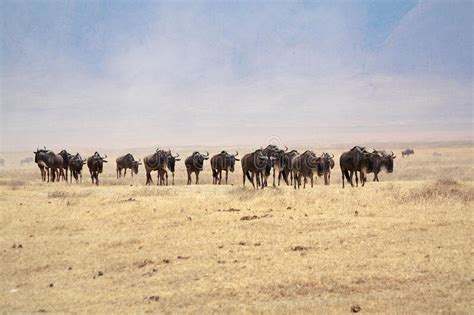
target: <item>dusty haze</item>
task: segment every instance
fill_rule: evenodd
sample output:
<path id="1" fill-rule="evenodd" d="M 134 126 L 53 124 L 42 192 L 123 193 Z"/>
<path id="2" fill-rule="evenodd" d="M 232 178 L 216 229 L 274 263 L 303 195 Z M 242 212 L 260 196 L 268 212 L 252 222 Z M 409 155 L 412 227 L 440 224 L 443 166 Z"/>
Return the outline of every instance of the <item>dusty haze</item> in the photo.
<path id="1" fill-rule="evenodd" d="M 471 1 L 426 1 L 318 3 L 208 3 L 190 4 L 150 3 L 135 5 L 131 2 L 110 3 L 98 2 L 20 2 L 2 1 L 0 151 L 28 150 L 44 145 L 49 147 L 102 148 L 199 145 L 251 145 L 265 143 L 269 137 L 277 136 L 285 143 L 320 143 L 325 145 L 350 142 L 472 140 L 473 83 L 472 78 L 473 10 Z"/>

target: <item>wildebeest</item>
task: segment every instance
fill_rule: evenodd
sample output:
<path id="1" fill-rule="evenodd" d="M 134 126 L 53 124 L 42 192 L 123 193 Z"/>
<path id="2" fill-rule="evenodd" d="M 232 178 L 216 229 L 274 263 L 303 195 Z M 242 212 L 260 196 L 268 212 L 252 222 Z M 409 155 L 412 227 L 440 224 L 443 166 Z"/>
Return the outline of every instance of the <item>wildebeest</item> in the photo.
<path id="1" fill-rule="evenodd" d="M 372 153 L 368 152 L 364 147 L 356 146 L 349 151 L 343 153 L 340 157 L 340 164 L 342 179 L 342 188 L 344 188 L 344 182 L 345 178 L 354 188 L 354 185 L 352 179 L 355 172 L 356 182 L 356 186 L 358 186 L 358 176 L 357 172 L 360 172 L 362 187 L 365 183 L 365 171 L 372 171 L 373 167 L 373 158 Z"/>
<path id="2" fill-rule="evenodd" d="M 372 161 L 373 161 L 373 165 L 372 169 L 368 169 L 367 168 L 366 173 L 374 173 L 374 176 L 373 181 L 379 181 L 378 176 L 378 175 L 382 169 L 385 169 L 388 173 L 392 173 L 393 171 L 394 160 L 396 157 L 394 153 L 392 151 L 389 155 L 387 152 L 374 150 L 369 156 Z"/>
<path id="3" fill-rule="evenodd" d="M 56 154 L 52 151 L 44 149 L 37 149 L 37 152 L 32 152 L 36 155 L 34 160 L 36 164 L 40 161 L 43 161 L 49 169 L 50 176 L 48 176 L 48 183 L 50 180 L 54 182 L 57 176 L 58 182 L 61 176 L 64 178 L 63 165 L 63 159 L 60 155 Z"/>
<path id="4" fill-rule="evenodd" d="M 158 181 L 160 185 L 164 185 L 168 186 L 168 171 L 170 171 L 172 175 L 172 185 L 174 185 L 174 181 L 175 165 L 176 162 L 181 160 L 182 159 L 178 159 L 179 155 L 180 154 L 173 155 L 170 150 L 164 152 L 165 156 L 164 163 L 158 169 Z"/>
<path id="5" fill-rule="evenodd" d="M 25 158 L 21 160 L 20 161 L 20 165 L 23 166 L 23 164 L 28 164 L 32 162 L 33 162 L 33 158 L 29 157 Z"/>
<path id="6" fill-rule="evenodd" d="M 286 184 L 289 185 L 293 185 L 293 177 L 294 171 L 293 173 L 294 159 L 299 155 L 299 151 L 293 150 L 285 153 L 282 158 L 283 163 L 283 167 L 279 174 L 278 181 L 278 186 L 280 183 L 281 176 L 284 179 Z M 290 181 L 289 182 L 288 177 L 290 177 Z"/>
<path id="7" fill-rule="evenodd" d="M 72 177 L 74 177 L 77 183 L 79 178 L 80 178 L 80 183 L 82 183 L 82 169 L 84 164 L 87 162 L 83 160 L 79 153 L 75 153 L 77 154 L 71 158 L 70 165 L 71 177 L 70 175 L 71 180 L 70 180 L 72 183 Z"/>
<path id="8" fill-rule="evenodd" d="M 66 183 L 68 180 L 68 170 L 70 170 L 70 162 L 72 157 L 73 156 L 64 149 L 58 153 L 63 159 L 63 170 L 65 170 L 65 175 Z"/>
<path id="9" fill-rule="evenodd" d="M 299 189 L 301 185 L 301 179 L 304 178 L 303 189 L 307 181 L 307 177 L 310 177 L 311 187 L 313 187 L 314 178 L 314 174 L 318 172 L 318 158 L 314 152 L 308 150 L 300 155 L 296 156 L 293 162 L 294 163 L 292 168 L 294 179 L 294 188 L 298 187 Z"/>
<path id="10" fill-rule="evenodd" d="M 197 151 L 194 151 L 191 156 L 187 157 L 185 160 L 185 167 L 186 165 L 188 179 L 187 184 L 191 186 L 192 179 L 190 174 L 195 173 L 196 178 L 196 182 L 194 183 L 198 184 L 199 182 L 199 174 L 203 169 L 204 160 L 208 160 L 209 158 L 209 154 L 207 151 L 205 155 Z"/>
<path id="11" fill-rule="evenodd" d="M 3 158 L 0 158 L 0 166 L 4 166 L 5 164 L 5 162 Z"/>
<path id="12" fill-rule="evenodd" d="M 222 176 L 222 171 L 225 171 L 226 177 L 225 175 L 225 179 L 226 185 L 228 182 L 228 175 L 229 171 L 234 172 L 235 165 L 235 161 L 240 161 L 235 157 L 238 156 L 238 152 L 233 155 L 223 150 L 222 152 L 213 156 L 210 161 L 211 167 L 212 168 L 213 184 L 221 184 Z"/>
<path id="13" fill-rule="evenodd" d="M 318 177 L 324 176 L 324 181 L 325 185 L 330 185 L 331 169 L 335 167 L 334 166 L 335 164 L 333 159 L 334 155 L 327 153 L 323 152 L 321 156 L 317 159 L 317 173 Z"/>
<path id="14" fill-rule="evenodd" d="M 91 177 L 92 183 L 93 184 L 99 185 L 99 174 L 101 174 L 103 170 L 103 163 L 107 163 L 109 161 L 106 161 L 107 155 L 101 157 L 99 153 L 95 151 L 94 155 L 91 156 L 87 158 L 87 166 L 88 166 Z"/>
<path id="15" fill-rule="evenodd" d="M 271 164 L 270 166 L 273 170 L 273 186 L 276 186 L 276 172 L 280 175 L 283 170 L 285 169 L 286 165 L 286 160 L 282 157 L 284 157 L 284 155 L 288 149 L 289 148 L 285 146 L 285 150 L 283 150 L 279 148 L 275 145 L 268 145 L 264 150 L 263 148 L 263 153 L 268 157 Z M 267 185 L 267 179 L 268 175 L 266 175 L 265 178 L 265 185 Z"/>
<path id="16" fill-rule="evenodd" d="M 116 166 L 117 178 L 121 177 L 122 175 L 122 170 L 124 170 L 124 174 L 123 176 L 125 177 L 127 168 L 128 169 L 130 169 L 132 178 L 133 178 L 133 173 L 138 174 L 138 166 L 142 164 L 139 159 L 138 161 L 134 159 L 133 155 L 129 153 L 125 155 L 117 158 L 116 161 Z"/>
<path id="17" fill-rule="evenodd" d="M 402 153 L 402 157 L 408 156 L 407 157 L 412 154 L 414 154 L 414 150 L 412 149 L 407 148 L 407 149 L 404 150 L 400 153 Z"/>
<path id="18" fill-rule="evenodd" d="M 243 188 L 245 185 L 246 177 L 251 182 L 254 188 L 261 186 L 263 190 L 265 186 L 265 177 L 269 175 L 274 157 L 269 157 L 261 148 L 251 153 L 246 154 L 241 158 L 241 162 L 243 175 Z M 256 187 L 254 181 L 255 175 L 257 180 L 257 185 Z"/>
<path id="19" fill-rule="evenodd" d="M 151 172 L 156 170 L 157 171 L 160 169 L 165 162 L 165 151 L 161 150 L 162 149 L 157 148 L 155 152 L 143 158 L 143 163 L 145 167 L 146 175 L 146 185 L 153 184 L 153 181 L 151 176 Z"/>

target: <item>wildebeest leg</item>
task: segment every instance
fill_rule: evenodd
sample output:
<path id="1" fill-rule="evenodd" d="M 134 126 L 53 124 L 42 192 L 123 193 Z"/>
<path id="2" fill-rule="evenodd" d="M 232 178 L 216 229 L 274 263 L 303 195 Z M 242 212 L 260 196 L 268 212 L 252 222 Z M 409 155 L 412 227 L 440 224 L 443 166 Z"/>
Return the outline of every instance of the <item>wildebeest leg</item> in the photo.
<path id="1" fill-rule="evenodd" d="M 168 185 L 168 174 L 169 173 L 165 172 L 165 181 L 167 187 Z"/>
<path id="2" fill-rule="evenodd" d="M 275 167 L 273 167 L 273 186 L 276 187 L 275 180 Z"/>
<path id="3" fill-rule="evenodd" d="M 126 172 L 127 168 L 124 168 L 124 173 L 123 177 L 126 177 Z"/>
<path id="4" fill-rule="evenodd" d="M 326 185 L 330 184 L 328 182 L 328 175 L 326 171 L 324 174 L 324 181 L 325 185 Z"/>
<path id="5" fill-rule="evenodd" d="M 378 172 L 374 172 L 374 177 L 373 181 L 375 181 L 379 182 L 378 176 Z"/>
<path id="6" fill-rule="evenodd" d="M 192 178 L 191 177 L 192 171 L 189 169 L 187 169 L 187 175 L 188 179 L 187 181 L 187 185 L 191 185 Z M 196 175 L 196 179 L 197 181 L 197 177 Z"/>
<path id="7" fill-rule="evenodd" d="M 90 171 L 91 178 L 92 182 L 93 185 L 94 183 L 94 176 L 92 171 Z"/>
<path id="8" fill-rule="evenodd" d="M 222 170 L 220 170 L 219 173 L 219 177 L 218 184 L 220 185 L 221 184 L 222 176 Z"/>
<path id="9" fill-rule="evenodd" d="M 225 182 L 227 186 L 228 182 L 228 172 L 229 172 L 226 168 L 226 177 L 225 178 L 226 182 Z"/>
<path id="10" fill-rule="evenodd" d="M 366 180 L 365 175 L 363 171 L 360 172 L 361 182 L 362 185 L 360 186 L 364 187 L 365 183 Z"/>
<path id="11" fill-rule="evenodd" d="M 356 171 L 352 173 L 355 173 L 356 187 L 358 187 L 359 178 L 358 177 L 358 172 Z"/>
<path id="12" fill-rule="evenodd" d="M 313 188 L 313 184 L 314 180 L 312 172 L 310 175 L 311 187 L 312 188 Z"/>
<path id="13" fill-rule="evenodd" d="M 195 172 L 196 176 L 196 186 L 199 182 L 199 175 L 200 171 L 197 171 Z"/>
<path id="14" fill-rule="evenodd" d="M 98 172 L 95 172 L 95 178 L 96 186 L 100 185 L 99 184 L 99 176 Z"/>

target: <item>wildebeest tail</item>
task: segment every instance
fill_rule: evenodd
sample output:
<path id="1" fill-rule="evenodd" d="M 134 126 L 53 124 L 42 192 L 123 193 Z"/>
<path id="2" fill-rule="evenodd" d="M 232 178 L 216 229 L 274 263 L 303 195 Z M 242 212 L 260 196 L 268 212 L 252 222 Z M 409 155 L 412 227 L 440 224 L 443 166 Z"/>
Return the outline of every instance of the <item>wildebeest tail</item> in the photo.
<path id="1" fill-rule="evenodd" d="M 245 171 L 247 172 L 245 173 L 247 178 L 248 178 L 248 180 L 252 182 L 251 175 L 250 177 L 250 172 L 249 171 Z"/>
<path id="2" fill-rule="evenodd" d="M 350 175 L 348 170 L 343 170 L 343 173 L 347 181 L 350 182 Z"/>

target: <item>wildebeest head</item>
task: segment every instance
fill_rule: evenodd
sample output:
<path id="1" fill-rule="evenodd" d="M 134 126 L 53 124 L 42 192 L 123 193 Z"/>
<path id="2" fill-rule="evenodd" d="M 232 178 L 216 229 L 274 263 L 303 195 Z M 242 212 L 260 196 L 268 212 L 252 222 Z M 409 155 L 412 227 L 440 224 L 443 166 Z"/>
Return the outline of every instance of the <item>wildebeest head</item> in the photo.
<path id="1" fill-rule="evenodd" d="M 105 160 L 107 157 L 107 155 L 106 155 L 102 157 L 100 155 L 98 152 L 95 152 L 93 156 L 91 158 L 92 165 L 94 165 L 96 169 L 99 173 L 102 173 L 103 169 L 103 163 L 107 163 L 109 161 Z"/>
<path id="2" fill-rule="evenodd" d="M 206 154 L 205 155 L 197 151 L 194 151 L 192 155 L 192 161 L 193 165 L 196 169 L 201 170 L 203 169 L 203 166 L 204 160 L 208 160 L 209 158 L 209 154 L 206 150 Z"/>
<path id="3" fill-rule="evenodd" d="M 393 171 L 394 160 L 396 157 L 394 153 L 392 152 L 389 154 L 384 151 L 382 153 L 382 164 L 386 169 L 388 173 L 392 173 Z"/>
<path id="4" fill-rule="evenodd" d="M 177 158 L 179 157 L 179 154 L 173 155 L 171 151 L 169 149 L 167 153 L 166 151 L 166 155 L 165 159 L 167 162 L 168 169 L 173 173 L 175 172 L 175 165 L 176 161 L 180 161 L 181 159 Z"/>
<path id="5" fill-rule="evenodd" d="M 224 151 L 220 154 L 223 154 L 224 159 L 225 163 L 224 165 L 228 167 L 231 172 L 234 172 L 235 168 L 235 161 L 240 161 L 240 159 L 237 159 L 236 156 L 238 156 L 238 152 L 236 150 L 236 153 L 232 155 Z"/>
<path id="6" fill-rule="evenodd" d="M 37 148 L 37 150 L 32 153 L 35 155 L 34 161 L 36 162 L 34 163 L 38 163 L 42 158 L 47 151 L 46 148 L 42 149 Z"/>
<path id="7" fill-rule="evenodd" d="M 74 169 L 74 170 L 78 171 L 82 170 L 83 165 L 87 163 L 82 159 L 82 158 L 79 153 L 76 153 L 76 155 L 72 156 L 71 161 L 71 165 Z"/>
<path id="8" fill-rule="evenodd" d="M 138 169 L 139 165 L 143 164 L 139 161 L 133 161 L 131 167 L 131 169 L 134 174 L 138 174 Z"/>

